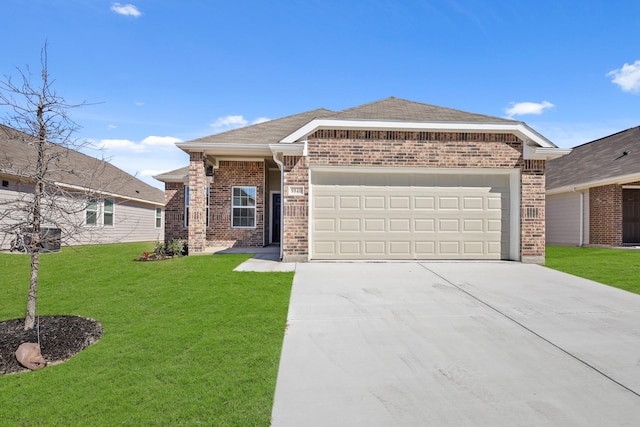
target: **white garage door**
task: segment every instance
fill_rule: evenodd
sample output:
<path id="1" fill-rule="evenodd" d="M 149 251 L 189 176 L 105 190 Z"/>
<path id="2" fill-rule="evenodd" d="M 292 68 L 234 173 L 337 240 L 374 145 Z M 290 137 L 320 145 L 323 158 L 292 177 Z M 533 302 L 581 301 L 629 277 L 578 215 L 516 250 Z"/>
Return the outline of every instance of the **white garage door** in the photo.
<path id="1" fill-rule="evenodd" d="M 314 172 L 312 176 L 311 259 L 509 259 L 509 175 L 404 174 L 392 173 Z"/>

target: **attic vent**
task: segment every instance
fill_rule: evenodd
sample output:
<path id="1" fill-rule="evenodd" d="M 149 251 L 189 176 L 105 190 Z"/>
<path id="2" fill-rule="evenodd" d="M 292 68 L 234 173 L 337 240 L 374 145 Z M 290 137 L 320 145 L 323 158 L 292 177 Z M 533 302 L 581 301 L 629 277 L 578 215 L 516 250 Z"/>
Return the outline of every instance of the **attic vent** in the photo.
<path id="1" fill-rule="evenodd" d="M 2 180 L 2 187 L 6 187 L 5 188 L 9 186 L 9 182 L 6 180 Z"/>

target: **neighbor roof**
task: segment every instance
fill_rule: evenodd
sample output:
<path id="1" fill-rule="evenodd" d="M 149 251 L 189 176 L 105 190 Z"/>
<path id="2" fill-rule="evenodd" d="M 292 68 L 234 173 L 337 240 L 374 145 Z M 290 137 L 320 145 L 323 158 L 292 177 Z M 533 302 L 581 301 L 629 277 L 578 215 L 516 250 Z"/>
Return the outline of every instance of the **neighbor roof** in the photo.
<path id="1" fill-rule="evenodd" d="M 164 205 L 164 192 L 140 180 L 116 167 L 110 163 L 52 143 L 51 152 L 56 158 L 50 162 L 47 179 L 78 189 L 88 189 L 109 195 L 147 202 L 158 205 Z M 28 177 L 32 172 L 37 159 L 35 148 L 31 143 L 36 139 L 28 134 L 0 124 L 0 174 L 18 177 Z"/>
<path id="2" fill-rule="evenodd" d="M 546 185 L 547 191 L 557 189 L 577 187 L 587 188 L 593 186 L 606 185 L 610 183 L 622 183 L 640 180 L 640 127 L 634 127 L 606 137 L 575 147 L 569 155 L 547 162 Z"/>

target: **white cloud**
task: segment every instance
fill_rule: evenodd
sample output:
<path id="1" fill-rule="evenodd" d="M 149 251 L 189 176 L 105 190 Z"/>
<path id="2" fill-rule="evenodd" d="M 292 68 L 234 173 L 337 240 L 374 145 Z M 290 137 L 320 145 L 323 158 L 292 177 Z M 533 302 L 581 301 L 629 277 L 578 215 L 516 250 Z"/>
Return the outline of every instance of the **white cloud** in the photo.
<path id="1" fill-rule="evenodd" d="M 178 138 L 167 136 L 162 137 L 160 136 L 149 136 L 141 141 L 141 145 L 147 147 L 160 147 L 167 148 L 165 147 L 174 148 L 176 142 L 182 142 L 182 140 Z"/>
<path id="2" fill-rule="evenodd" d="M 230 115 L 228 116 L 220 117 L 210 124 L 210 127 L 213 128 L 215 133 L 218 133 L 226 131 L 243 127 L 251 124 L 251 125 L 263 123 L 272 120 L 265 117 L 260 117 L 251 122 L 251 123 L 241 115 Z"/>
<path id="3" fill-rule="evenodd" d="M 167 136 L 162 137 L 158 136 L 148 136 L 139 143 L 123 139 L 103 139 L 96 145 L 101 149 L 107 151 L 129 152 L 138 153 L 148 152 L 159 149 L 173 149 L 176 142 L 183 142 L 178 138 Z"/>
<path id="4" fill-rule="evenodd" d="M 612 82 L 620 86 L 623 91 L 633 93 L 640 93 L 640 59 L 631 64 L 626 63 L 619 69 L 612 70 L 605 75 L 609 77 L 613 77 Z"/>
<path id="5" fill-rule="evenodd" d="M 547 101 L 544 101 L 540 103 L 529 102 L 511 103 L 511 107 L 504 110 L 508 117 L 519 115 L 527 115 L 531 114 L 540 115 L 544 110 L 555 107 L 553 106 L 555 105 Z"/>
<path id="6" fill-rule="evenodd" d="M 142 14 L 136 6 L 132 4 L 128 4 L 122 5 L 119 3 L 113 3 L 110 9 L 114 12 L 121 15 L 137 17 L 141 16 Z"/>
<path id="7" fill-rule="evenodd" d="M 109 151 L 122 151 L 141 152 L 145 151 L 145 147 L 132 141 L 123 139 L 103 139 L 97 144 L 99 149 Z"/>
<path id="8" fill-rule="evenodd" d="M 252 122 L 252 124 L 258 124 L 267 122 L 271 120 L 270 118 L 262 117 L 260 117 Z"/>
<path id="9" fill-rule="evenodd" d="M 213 122 L 209 125 L 217 132 L 221 132 L 232 129 L 243 127 L 247 125 L 248 121 L 241 115 L 231 115 L 227 116 L 218 118 Z"/>

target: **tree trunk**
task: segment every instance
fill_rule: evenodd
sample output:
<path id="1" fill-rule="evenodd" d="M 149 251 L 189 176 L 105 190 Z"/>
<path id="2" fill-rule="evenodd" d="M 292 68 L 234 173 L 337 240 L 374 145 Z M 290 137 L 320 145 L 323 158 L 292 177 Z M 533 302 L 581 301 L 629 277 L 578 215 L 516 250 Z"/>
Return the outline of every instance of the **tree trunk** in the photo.
<path id="1" fill-rule="evenodd" d="M 37 295 L 38 281 L 39 259 L 39 251 L 37 250 L 31 253 L 31 270 L 30 281 L 27 304 L 27 310 L 26 312 L 24 329 L 29 330 L 34 328 L 36 316 L 36 307 Z"/>

